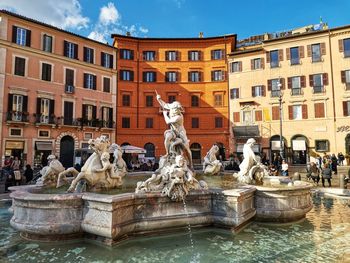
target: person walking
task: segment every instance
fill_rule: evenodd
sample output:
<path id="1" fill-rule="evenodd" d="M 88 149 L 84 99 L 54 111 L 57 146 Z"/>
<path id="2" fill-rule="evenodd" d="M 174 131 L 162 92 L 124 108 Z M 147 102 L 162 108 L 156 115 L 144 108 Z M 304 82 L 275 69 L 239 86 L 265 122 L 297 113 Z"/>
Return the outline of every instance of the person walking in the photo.
<path id="1" fill-rule="evenodd" d="M 331 168 L 335 175 L 336 173 L 337 175 L 337 170 L 338 160 L 336 156 L 334 155 L 336 154 L 332 154 L 331 159 L 331 166 L 332 164 Z"/>
<path id="2" fill-rule="evenodd" d="M 325 186 L 325 179 L 327 179 L 329 186 L 330 188 L 331 186 L 332 170 L 329 166 L 328 164 L 325 164 L 323 169 L 322 170 L 322 184 L 324 188 Z"/>

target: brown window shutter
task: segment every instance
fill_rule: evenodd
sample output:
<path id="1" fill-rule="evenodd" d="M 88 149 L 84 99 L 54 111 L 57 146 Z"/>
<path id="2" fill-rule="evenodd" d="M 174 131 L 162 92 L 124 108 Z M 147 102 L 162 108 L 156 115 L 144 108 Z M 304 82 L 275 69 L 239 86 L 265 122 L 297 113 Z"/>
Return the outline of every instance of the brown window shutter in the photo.
<path id="1" fill-rule="evenodd" d="M 341 71 L 341 81 L 342 83 L 346 83 L 346 76 L 345 71 Z"/>
<path id="2" fill-rule="evenodd" d="M 203 76 L 203 72 L 199 72 L 199 80 L 200 82 L 204 81 Z"/>
<path id="3" fill-rule="evenodd" d="M 240 112 L 233 112 L 233 121 L 236 122 L 240 122 Z"/>
<path id="4" fill-rule="evenodd" d="M 266 53 L 266 63 L 270 63 L 270 53 L 268 50 Z"/>
<path id="5" fill-rule="evenodd" d="M 239 64 L 239 70 L 241 73 L 242 69 L 242 61 L 239 61 L 238 66 Z"/>
<path id="6" fill-rule="evenodd" d="M 344 52 L 343 39 L 341 39 L 338 41 L 339 45 L 339 52 Z"/>
<path id="7" fill-rule="evenodd" d="M 325 117 L 324 104 L 323 102 L 319 103 L 315 103 L 314 105 L 315 111 L 315 118 L 323 118 Z"/>
<path id="8" fill-rule="evenodd" d="M 255 121 L 262 121 L 262 111 L 260 110 L 256 110 L 255 113 Z"/>
<path id="9" fill-rule="evenodd" d="M 239 89 L 237 89 L 237 98 L 240 98 Z"/>
<path id="10" fill-rule="evenodd" d="M 280 79 L 281 89 L 282 90 L 286 89 L 285 88 L 285 80 L 286 79 L 282 78 Z"/>
<path id="11" fill-rule="evenodd" d="M 302 105 L 302 119 L 307 119 L 308 118 L 307 105 Z"/>
<path id="12" fill-rule="evenodd" d="M 328 85 L 328 73 L 324 73 L 322 74 L 323 80 L 323 85 Z"/>
<path id="13" fill-rule="evenodd" d="M 264 85 L 260 86 L 262 87 L 262 96 L 266 96 L 266 86 Z"/>
<path id="14" fill-rule="evenodd" d="M 344 116 L 348 116 L 348 105 L 347 101 L 343 101 L 343 114 Z"/>
<path id="15" fill-rule="evenodd" d="M 306 77 L 304 76 L 300 76 L 300 83 L 302 88 L 306 87 Z"/>
<path id="16" fill-rule="evenodd" d="M 268 80 L 268 91 L 271 91 L 272 89 L 272 80 Z"/>
<path id="17" fill-rule="evenodd" d="M 304 46 L 299 46 L 299 56 L 300 58 L 304 58 Z"/>
<path id="18" fill-rule="evenodd" d="M 286 59 L 289 60 L 290 60 L 290 48 L 287 48 L 286 51 Z"/>
<path id="19" fill-rule="evenodd" d="M 292 120 L 293 118 L 293 107 L 294 106 L 290 105 L 288 107 L 288 112 L 289 120 Z"/>
<path id="20" fill-rule="evenodd" d="M 191 61 L 191 51 L 188 51 L 188 60 Z"/>
<path id="21" fill-rule="evenodd" d="M 290 77 L 287 78 L 287 84 L 288 82 L 287 86 L 289 90 L 290 89 L 292 88 L 292 78 Z"/>
<path id="22" fill-rule="evenodd" d="M 313 75 L 309 75 L 309 83 L 310 87 L 313 87 Z"/>
<path id="23" fill-rule="evenodd" d="M 202 52 L 200 51 L 198 51 L 198 58 L 200 62 L 202 59 Z"/>
<path id="24" fill-rule="evenodd" d="M 251 91 L 252 97 L 255 97 L 255 92 L 254 91 L 255 89 L 253 85 L 251 88 Z"/>
<path id="25" fill-rule="evenodd" d="M 181 52 L 177 51 L 176 52 L 176 61 L 180 61 L 181 59 Z"/>
<path id="26" fill-rule="evenodd" d="M 279 112 L 280 114 L 279 110 L 279 106 L 272 106 L 272 120 L 278 120 L 280 119 Z"/>
<path id="27" fill-rule="evenodd" d="M 326 46 L 324 42 L 322 43 L 320 43 L 321 55 L 326 55 Z"/>
<path id="28" fill-rule="evenodd" d="M 168 61 L 169 59 L 169 51 L 165 51 L 165 60 Z"/>
<path id="29" fill-rule="evenodd" d="M 261 68 L 264 69 L 265 67 L 265 62 L 264 58 L 261 58 Z"/>
<path id="30" fill-rule="evenodd" d="M 214 50 L 212 50 L 211 53 L 211 60 L 215 59 L 214 58 Z"/>
<path id="31" fill-rule="evenodd" d="M 312 55 L 311 45 L 307 45 L 307 57 L 311 57 Z"/>
<path id="32" fill-rule="evenodd" d="M 221 59 L 225 59 L 226 57 L 225 49 L 222 49 L 222 55 Z"/>
<path id="33" fill-rule="evenodd" d="M 283 61 L 283 49 L 279 49 L 278 51 L 279 61 Z"/>
<path id="34" fill-rule="evenodd" d="M 254 59 L 251 59 L 251 70 L 254 70 Z"/>

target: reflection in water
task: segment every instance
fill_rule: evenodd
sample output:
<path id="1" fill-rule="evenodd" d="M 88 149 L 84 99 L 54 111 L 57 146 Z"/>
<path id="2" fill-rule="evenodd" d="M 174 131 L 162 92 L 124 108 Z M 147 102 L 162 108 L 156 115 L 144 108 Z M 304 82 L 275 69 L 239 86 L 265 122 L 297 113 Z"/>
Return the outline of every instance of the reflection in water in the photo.
<path id="1" fill-rule="evenodd" d="M 6 208 L 0 208 L 0 262 L 24 262 L 28 263 L 53 262 L 116 262 L 120 263 L 133 262 L 233 262 L 295 262 L 306 263 L 323 262 L 327 263 L 338 262 L 350 262 L 350 212 L 349 201 L 325 198 L 320 196 L 314 196 L 314 202 L 315 206 L 307 215 L 306 219 L 296 223 L 279 225 L 270 224 L 252 223 L 237 234 L 233 234 L 229 231 L 211 228 L 207 229 L 193 230 L 192 237 L 195 243 L 194 249 L 189 244 L 189 236 L 187 230 L 173 235 L 152 237 L 135 238 L 112 247 L 107 247 L 84 241 L 57 243 L 42 243 L 25 241 L 20 239 L 18 233 L 10 227 L 9 222 L 11 215 Z"/>

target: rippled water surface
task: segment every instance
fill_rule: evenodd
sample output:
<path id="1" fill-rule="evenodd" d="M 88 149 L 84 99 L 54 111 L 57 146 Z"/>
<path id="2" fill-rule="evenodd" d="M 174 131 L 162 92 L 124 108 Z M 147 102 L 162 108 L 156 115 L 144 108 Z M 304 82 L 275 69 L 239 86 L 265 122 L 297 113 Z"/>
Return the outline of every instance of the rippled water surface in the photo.
<path id="1" fill-rule="evenodd" d="M 0 262 L 38 263 L 43 262 L 113 262 L 121 263 L 128 262 L 237 262 L 286 262 L 315 263 L 350 262 L 350 200 L 339 200 L 314 196 L 314 207 L 307 215 L 306 219 L 294 224 L 278 225 L 252 223 L 237 234 L 233 234 L 229 231 L 211 228 L 198 230 L 192 229 L 193 248 L 192 249 L 188 231 L 184 230 L 176 234 L 165 236 L 135 238 L 113 247 L 108 247 L 84 241 L 57 243 L 42 243 L 25 241 L 20 238 L 17 232 L 10 227 L 9 222 L 11 215 L 8 211 L 8 207 L 0 207 Z"/>

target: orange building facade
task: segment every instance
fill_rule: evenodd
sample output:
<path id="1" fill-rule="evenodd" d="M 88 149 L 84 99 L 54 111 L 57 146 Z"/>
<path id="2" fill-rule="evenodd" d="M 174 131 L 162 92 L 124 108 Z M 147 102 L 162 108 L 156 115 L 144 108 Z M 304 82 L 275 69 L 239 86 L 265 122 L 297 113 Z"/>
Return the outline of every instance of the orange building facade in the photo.
<path id="1" fill-rule="evenodd" d="M 44 165 L 48 154 L 54 154 L 59 157 L 64 166 L 74 166 L 74 151 L 79 148 L 86 147 L 88 139 L 103 135 L 110 137 L 111 141 L 115 140 L 116 77 L 116 50 L 112 46 L 106 45 L 10 12 L 2 10 L 0 14 L 0 61 L 6 63 L 0 63 L 0 98 L 3 102 L 0 108 L 0 153 L 3 161 L 10 156 L 18 156 L 25 164 Z"/>
<path id="2" fill-rule="evenodd" d="M 158 157 L 165 153 L 163 132 L 167 129 L 163 116 L 156 98 L 157 92 L 165 102 L 179 101 L 185 109 L 184 118 L 194 162 L 198 164 L 214 143 L 218 143 L 221 147 L 221 158 L 228 157 L 230 144 L 228 84 L 227 75 L 227 55 L 235 48 L 236 35 L 205 38 L 140 38 L 113 34 L 114 46 L 117 50 L 117 60 L 118 80 L 116 140 L 118 144 L 130 144 L 147 149 L 146 157 Z"/>

